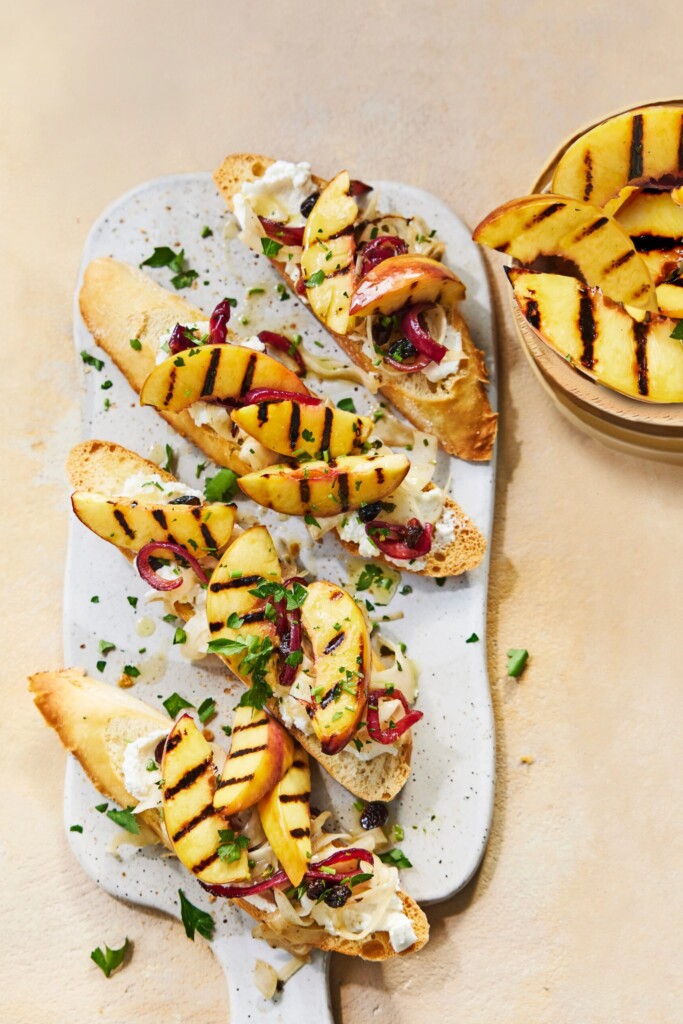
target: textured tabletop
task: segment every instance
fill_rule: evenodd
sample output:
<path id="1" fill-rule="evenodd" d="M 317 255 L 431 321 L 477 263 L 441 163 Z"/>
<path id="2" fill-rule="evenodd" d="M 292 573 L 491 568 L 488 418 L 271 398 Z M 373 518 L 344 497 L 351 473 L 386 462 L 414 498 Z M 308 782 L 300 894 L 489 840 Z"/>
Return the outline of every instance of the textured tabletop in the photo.
<path id="1" fill-rule="evenodd" d="M 180 925 L 107 898 L 78 868 L 67 850 L 61 812 L 64 755 L 25 695 L 26 673 L 59 666 L 68 494 L 63 467 L 67 451 L 79 438 L 79 375 L 71 340 L 71 303 L 81 249 L 89 224 L 112 199 L 144 179 L 174 171 L 212 169 L 226 153 L 243 150 L 309 160 L 326 176 L 345 166 L 362 178 L 399 178 L 440 195 L 472 225 L 497 204 L 525 192 L 548 153 L 577 127 L 615 108 L 670 94 L 676 87 L 670 37 L 681 17 L 674 3 L 651 4 L 370 0 L 335 3 L 150 0 L 4 4 L 0 186 L 3 214 L 3 384 L 2 423 L 4 593 L 2 677 L 6 726 L 0 748 L 0 929 L 3 1018 L 15 1022 L 226 1024 L 225 983 L 204 942 L 189 943 Z M 680 951 L 674 941 L 683 917 L 680 739 L 683 724 L 681 676 L 682 469 L 617 454 L 571 429 L 540 390 L 515 340 L 498 256 L 490 260 L 499 309 L 502 407 L 496 523 L 492 552 L 488 656 L 498 731 L 498 789 L 493 832 L 482 870 L 461 896 L 431 911 L 432 941 L 418 958 L 376 966 L 337 958 L 331 967 L 335 1010 L 343 1024 L 437 1020 L 479 1024 L 588 1024 L 680 1021 Z M 132 962 L 108 982 L 89 960 L 91 948 L 127 937 L 135 944 Z M 520 681 L 505 679 L 507 648 L 528 647 L 532 659 Z"/>

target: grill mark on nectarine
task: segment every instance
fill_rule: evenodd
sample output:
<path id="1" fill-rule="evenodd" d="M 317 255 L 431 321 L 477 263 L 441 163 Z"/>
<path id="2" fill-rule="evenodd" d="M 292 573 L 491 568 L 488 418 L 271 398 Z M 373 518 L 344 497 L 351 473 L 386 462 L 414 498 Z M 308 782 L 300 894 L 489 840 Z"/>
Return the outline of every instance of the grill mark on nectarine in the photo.
<path id="1" fill-rule="evenodd" d="M 208 527 L 205 523 L 201 523 L 200 528 L 206 547 L 210 550 L 215 551 L 217 548 L 217 543 Z"/>
<path id="2" fill-rule="evenodd" d="M 300 405 L 296 402 L 292 402 L 291 412 L 288 436 L 291 449 L 294 450 L 297 446 L 300 431 L 301 411 Z"/>
<path id="3" fill-rule="evenodd" d="M 162 530 L 167 531 L 168 530 L 166 517 L 162 509 L 156 509 L 152 511 L 152 515 L 155 520 L 160 526 Z"/>
<path id="4" fill-rule="evenodd" d="M 233 736 L 239 732 L 258 727 L 267 724 L 267 719 L 262 717 L 254 719 L 250 722 L 244 725 L 235 726 L 233 729 Z"/>
<path id="5" fill-rule="evenodd" d="M 526 302 L 524 313 L 525 317 L 531 326 L 536 329 L 540 329 L 540 313 L 537 300 L 529 298 Z"/>
<path id="6" fill-rule="evenodd" d="M 258 404 L 257 415 L 257 419 L 258 423 L 262 425 L 266 423 L 268 419 L 269 409 L 269 402 L 262 402 Z"/>
<path id="7" fill-rule="evenodd" d="M 323 654 L 326 655 L 331 653 L 339 647 L 345 638 L 345 634 L 343 631 L 336 634 L 327 644 L 323 650 Z"/>
<path id="8" fill-rule="evenodd" d="M 164 799 L 169 800 L 179 793 L 195 783 L 210 768 L 212 758 L 209 756 L 193 768 L 188 770 L 175 785 L 166 789 L 164 793 Z"/>
<path id="9" fill-rule="evenodd" d="M 172 837 L 172 841 L 176 843 L 182 838 L 189 834 L 195 828 L 214 813 L 213 803 L 209 803 L 190 821 L 175 833 Z"/>
<path id="10" fill-rule="evenodd" d="M 265 618 L 265 608 L 260 610 L 256 611 L 245 614 L 242 618 L 243 624 L 263 622 Z"/>
<path id="11" fill-rule="evenodd" d="M 347 511 L 349 507 L 349 479 L 347 473 L 341 473 L 338 477 L 338 484 L 340 505 L 343 512 Z"/>
<path id="12" fill-rule="evenodd" d="M 383 485 L 384 479 L 384 470 L 380 467 L 375 467 L 374 472 L 378 483 Z"/>
<path id="13" fill-rule="evenodd" d="M 632 129 L 629 156 L 629 169 L 628 173 L 629 179 L 640 178 L 643 173 L 643 114 L 634 114 L 632 121 Z"/>
<path id="14" fill-rule="evenodd" d="M 114 509 L 114 517 L 123 531 L 130 539 L 134 539 L 135 533 L 129 525 L 123 512 L 118 509 Z"/>
<path id="15" fill-rule="evenodd" d="M 594 365 L 594 345 L 596 337 L 596 327 L 591 294 L 585 293 L 581 295 L 579 310 L 579 331 L 581 336 L 583 348 L 580 360 L 581 364 L 588 369 L 592 369 Z"/>
<path id="16" fill-rule="evenodd" d="M 523 230 L 527 230 L 547 219 L 566 207 L 566 203 L 562 202 L 555 202 L 539 212 L 532 217 L 525 226 Z"/>
<path id="17" fill-rule="evenodd" d="M 636 253 L 634 249 L 629 249 L 604 269 L 603 273 L 605 276 L 625 265 L 630 260 L 636 256 Z"/>
<path id="18" fill-rule="evenodd" d="M 308 480 L 302 478 L 299 482 L 300 496 L 302 504 L 307 505 L 310 499 L 310 486 Z"/>
<path id="19" fill-rule="evenodd" d="M 208 368 L 206 373 L 201 392 L 201 397 L 208 397 L 213 395 L 215 384 L 217 371 L 221 358 L 222 348 L 216 348 L 211 354 Z"/>
<path id="20" fill-rule="evenodd" d="M 305 762 L 301 759 L 297 759 L 293 761 L 292 766 L 294 768 L 305 768 L 306 766 Z"/>
<path id="21" fill-rule="evenodd" d="M 284 803 L 307 802 L 310 798 L 310 791 L 305 791 L 300 793 L 286 794 L 281 794 L 279 797 L 279 802 Z M 303 763 L 299 761 L 299 766 L 303 768 Z M 294 762 L 294 766 L 298 763 Z"/>
<path id="22" fill-rule="evenodd" d="M 637 251 L 647 253 L 661 250 L 666 251 L 674 248 L 680 244 L 680 240 L 673 237 L 651 234 L 641 234 L 632 238 L 633 244 Z"/>
<path id="23" fill-rule="evenodd" d="M 647 337 L 649 328 L 647 324 L 634 321 L 633 328 L 635 343 L 635 351 L 636 359 L 638 391 L 640 395 L 647 396 L 649 391 L 647 349 Z"/>
<path id="24" fill-rule="evenodd" d="M 172 368 L 170 373 L 167 392 L 163 402 L 164 407 L 168 406 L 172 399 L 174 391 L 177 373 L 176 367 Z"/>
<path id="25" fill-rule="evenodd" d="M 211 633 L 217 632 L 223 628 L 224 624 L 222 620 L 217 621 L 209 622 L 209 628 Z"/>
<path id="26" fill-rule="evenodd" d="M 584 229 L 575 240 L 578 241 L 589 236 L 603 227 L 608 223 L 608 218 L 603 216 L 598 218 Z"/>
<path id="27" fill-rule="evenodd" d="M 224 581 L 211 582 L 209 588 L 211 592 L 217 593 L 225 590 L 238 589 L 245 587 L 252 586 L 257 583 L 261 582 L 262 578 L 260 575 L 251 575 L 249 576 L 243 576 Z"/>
<path id="28" fill-rule="evenodd" d="M 324 415 L 324 422 L 321 443 L 321 450 L 326 451 L 330 449 L 331 434 L 334 414 L 332 408 L 326 407 Z"/>
<path id="29" fill-rule="evenodd" d="M 181 732 L 177 732 L 170 736 L 167 740 L 164 748 L 166 753 L 168 753 L 175 749 L 181 742 L 183 738 Z M 155 759 L 155 760 L 159 761 L 161 759 L 155 756 Z M 155 749 L 155 754 L 156 756 L 157 751 Z"/>
<path id="30" fill-rule="evenodd" d="M 257 358 L 257 354 L 253 353 L 249 358 L 242 381 L 240 388 L 240 396 L 244 396 L 251 388 L 255 370 Z"/>
<path id="31" fill-rule="evenodd" d="M 583 196 L 583 201 L 588 201 L 593 189 L 593 164 L 591 150 L 587 150 L 583 161 L 585 170 L 585 174 Z"/>
<path id="32" fill-rule="evenodd" d="M 193 873 L 197 874 L 209 867 L 218 859 L 218 853 L 216 851 L 205 858 L 197 864 L 194 865 L 192 869 Z"/>
<path id="33" fill-rule="evenodd" d="M 251 781 L 254 777 L 254 773 L 253 773 L 239 777 L 225 779 L 221 779 L 217 785 L 217 789 L 222 789 L 231 786 Z"/>
<path id="34" fill-rule="evenodd" d="M 290 829 L 290 833 L 289 833 L 291 837 L 296 839 L 303 838 L 310 836 L 310 827 L 301 828 L 303 827 L 296 827 L 298 828 Z"/>
<path id="35" fill-rule="evenodd" d="M 267 749 L 267 743 L 265 743 L 260 745 L 249 747 L 230 753 L 230 760 L 232 761 L 236 758 L 263 751 Z"/>

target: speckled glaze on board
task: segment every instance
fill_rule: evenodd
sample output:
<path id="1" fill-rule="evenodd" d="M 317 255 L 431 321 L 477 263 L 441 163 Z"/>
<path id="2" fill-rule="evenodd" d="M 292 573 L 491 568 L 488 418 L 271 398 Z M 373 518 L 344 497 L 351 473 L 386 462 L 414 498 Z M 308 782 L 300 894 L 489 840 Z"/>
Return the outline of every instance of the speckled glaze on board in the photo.
<path id="1" fill-rule="evenodd" d="M 381 628 L 388 637 L 405 642 L 420 671 L 420 708 L 426 715 L 415 731 L 412 777 L 392 806 L 392 819 L 406 830 L 401 847 L 414 865 L 404 876 L 405 888 L 422 903 L 445 900 L 465 885 L 477 868 L 486 845 L 493 803 L 495 753 L 493 723 L 486 667 L 486 617 L 488 557 L 476 571 L 438 587 L 433 580 L 403 574 L 413 594 L 394 597 L 389 612 L 402 611 L 406 617 Z M 189 266 L 199 271 L 195 287 L 181 293 L 208 313 L 225 294 L 237 298 L 230 327 L 246 336 L 263 329 L 299 332 L 312 352 L 344 358 L 307 309 L 293 298 L 282 300 L 276 289 L 279 279 L 266 260 L 247 251 L 238 240 L 224 242 L 225 207 L 208 174 L 175 175 L 148 182 L 120 198 L 95 224 L 85 246 L 82 268 L 94 257 L 109 255 L 136 265 L 161 244 L 184 249 Z M 161 603 L 144 604 L 145 587 L 119 553 L 72 519 L 65 589 L 64 663 L 83 666 L 97 678 L 96 662 L 107 660 L 101 677 L 115 684 L 125 664 L 135 664 L 142 671 L 131 693 L 156 706 L 175 690 L 196 704 L 209 695 L 216 697 L 218 716 L 210 725 L 219 737 L 221 725 L 230 723 L 240 684 L 229 681 L 219 660 L 190 664 L 172 642 L 173 626 L 161 620 L 165 610 Z M 212 948 L 226 971 L 234 1021 L 331 1021 L 327 985 L 327 957 L 319 955 L 290 981 L 278 1002 L 266 1003 L 251 983 L 255 958 L 280 964 L 288 957 L 250 938 L 253 922 L 230 904 L 209 904 L 198 885 L 173 858 L 160 856 L 158 848 L 121 845 L 114 856 L 109 850 L 120 830 L 94 807 L 102 800 L 73 761 L 66 772 L 65 821 L 88 823 L 83 834 L 69 833 L 70 844 L 83 868 L 111 894 L 179 916 L 178 889 L 214 915 L 217 926 Z M 141 408 L 123 376 L 106 358 L 102 372 L 85 366 L 82 436 L 116 441 L 148 457 L 153 445 L 171 445 L 178 478 L 197 487 L 214 470 L 210 465 L 196 478 L 205 457 L 178 435 L 150 408 Z M 494 409 L 496 393 L 493 317 L 485 266 L 466 226 L 436 197 L 405 185 L 379 181 L 382 211 L 419 213 L 447 244 L 447 259 L 468 286 L 463 311 L 476 344 L 487 353 Z M 490 540 L 494 497 L 495 464 L 467 464 L 440 453 L 436 481 L 445 484 Z M 266 523 L 277 534 L 300 541 L 302 563 L 318 576 L 346 582 L 350 560 L 332 537 L 313 547 L 302 522 L 268 512 L 239 499 L 240 517 Z M 357 821 L 350 795 L 323 773 L 314 770 L 313 805 L 332 809 L 340 826 Z M 335 400 L 351 394 L 360 413 L 374 407 L 378 400 L 350 383 L 324 381 L 319 388 Z M 75 346 L 101 356 L 81 319 L 76 300 Z M 153 619 L 154 633 L 141 637 L 136 626 L 142 617 Z M 160 284 L 170 287 L 170 270 L 149 271 Z M 98 650 L 100 638 L 117 645 L 105 660 Z M 264 288 L 264 294 L 246 296 L 251 288 Z M 464 643 L 473 632 L 480 642 Z M 214 234 L 202 239 L 205 224 Z M 126 597 L 138 597 L 136 609 Z"/>

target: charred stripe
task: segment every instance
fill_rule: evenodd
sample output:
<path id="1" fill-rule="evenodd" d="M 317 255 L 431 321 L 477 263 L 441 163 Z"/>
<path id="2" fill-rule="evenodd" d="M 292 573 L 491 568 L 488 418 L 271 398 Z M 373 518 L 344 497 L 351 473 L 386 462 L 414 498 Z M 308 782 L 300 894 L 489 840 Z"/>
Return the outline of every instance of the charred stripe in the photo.
<path id="1" fill-rule="evenodd" d="M 552 216 L 556 213 L 565 208 L 567 204 L 563 202 L 557 202 L 549 204 L 550 205 L 536 214 L 531 219 L 525 226 L 524 230 L 527 230 Z"/>
<path id="2" fill-rule="evenodd" d="M 280 794 L 279 799 L 280 803 L 308 802 L 310 798 L 310 791 L 305 791 L 305 792 L 290 794 Z"/>
<path id="3" fill-rule="evenodd" d="M 289 429 L 288 435 L 290 447 L 293 451 L 298 445 L 298 440 L 300 431 L 301 415 L 301 406 L 296 402 L 292 402 Z"/>
<path id="4" fill-rule="evenodd" d="M 256 366 L 257 358 L 257 353 L 252 353 L 249 358 L 247 364 L 240 388 L 240 396 L 244 396 L 251 388 Z"/>
<path id="5" fill-rule="evenodd" d="M 156 509 L 152 511 L 152 515 L 155 520 L 165 532 L 168 530 L 166 517 L 162 509 Z"/>
<path id="6" fill-rule="evenodd" d="M 593 189 L 593 163 L 591 151 L 587 150 L 584 156 L 584 162 L 585 173 L 583 197 L 583 201 L 588 201 Z"/>
<path id="7" fill-rule="evenodd" d="M 302 504 L 306 505 L 310 500 L 310 486 L 308 480 L 302 478 L 299 482 L 300 495 Z"/>
<path id="8" fill-rule="evenodd" d="M 378 483 L 383 485 L 384 479 L 384 470 L 380 467 L 376 467 L 374 471 Z"/>
<path id="9" fill-rule="evenodd" d="M 259 424 L 263 425 L 268 421 L 269 409 L 269 403 L 264 401 L 258 404 L 257 413 L 257 420 Z"/>
<path id="10" fill-rule="evenodd" d="M 254 773 L 252 773 L 238 778 L 222 779 L 217 783 L 217 789 L 222 789 L 231 786 L 251 781 L 254 777 Z"/>
<path id="11" fill-rule="evenodd" d="M 634 321 L 634 331 L 637 377 L 638 390 L 640 395 L 647 396 L 649 392 L 647 351 L 647 346 L 648 324 Z"/>
<path id="12" fill-rule="evenodd" d="M 179 731 L 170 736 L 165 745 L 165 752 L 167 753 L 171 751 L 177 747 L 182 740 L 182 735 Z M 159 761 L 159 758 L 154 758 L 158 761 Z"/>
<path id="13" fill-rule="evenodd" d="M 292 767 L 297 768 L 304 768 L 306 767 L 305 762 L 299 759 L 295 759 L 292 764 Z"/>
<path id="14" fill-rule="evenodd" d="M 326 407 L 324 415 L 324 422 L 321 443 L 321 451 L 329 451 L 330 445 L 334 414 L 332 408 Z"/>
<path id="15" fill-rule="evenodd" d="M 303 828 L 301 827 L 290 830 L 290 836 L 295 839 L 304 838 L 310 836 L 310 828 L 308 827 Z"/>
<path id="16" fill-rule="evenodd" d="M 223 629 L 224 625 L 223 621 L 215 621 L 209 623 L 209 628 L 211 633 L 217 632 Z"/>
<path id="17" fill-rule="evenodd" d="M 588 369 L 592 369 L 594 365 L 594 345 L 596 337 L 596 328 L 592 298 L 590 294 L 583 293 L 580 300 L 579 313 L 579 331 L 581 336 L 583 348 L 580 360 L 581 364 Z"/>
<path id="18" fill-rule="evenodd" d="M 349 478 L 347 473 L 341 473 L 338 477 L 338 486 L 341 511 L 346 512 L 349 507 Z"/>
<path id="19" fill-rule="evenodd" d="M 222 352 L 222 348 L 215 348 L 211 354 L 208 368 L 206 373 L 201 392 L 201 397 L 208 397 L 213 395 L 215 384 L 217 371 L 220 361 Z"/>
<path id="20" fill-rule="evenodd" d="M 256 623 L 263 622 L 266 618 L 264 609 L 245 614 L 242 618 L 243 624 L 252 623 Z"/>
<path id="21" fill-rule="evenodd" d="M 334 651 L 343 643 L 345 636 L 345 632 L 339 632 L 329 641 L 323 650 L 323 655 L 328 655 Z"/>
<path id="22" fill-rule="evenodd" d="M 540 312 L 537 300 L 533 299 L 528 299 L 525 306 L 524 313 L 525 317 L 531 326 L 536 329 L 540 329 Z"/>
<path id="23" fill-rule="evenodd" d="M 213 864 L 218 858 L 218 852 L 213 853 L 200 862 L 192 867 L 192 873 L 198 874 Z"/>
<path id="24" fill-rule="evenodd" d="M 635 248 L 638 252 L 645 253 L 662 250 L 667 251 L 675 248 L 680 245 L 680 239 L 669 236 L 665 236 L 652 234 L 644 234 L 632 237 L 632 241 Z"/>
<path id="25" fill-rule="evenodd" d="M 213 551 L 217 550 L 217 543 L 208 527 L 205 523 L 200 523 L 200 529 L 206 546 L 209 550 Z"/>
<path id="26" fill-rule="evenodd" d="M 575 240 L 578 241 L 589 236 L 604 227 L 608 222 L 608 218 L 603 216 L 598 218 L 592 223 L 585 228 L 583 230 Z"/>
<path id="27" fill-rule="evenodd" d="M 240 725 L 233 728 L 233 737 L 239 732 L 240 732 L 267 724 L 268 720 L 266 716 L 262 717 L 256 718 L 249 723 L 244 725 Z"/>
<path id="28" fill-rule="evenodd" d="M 214 814 L 213 803 L 209 803 L 189 822 L 185 825 L 172 836 L 172 841 L 175 843 L 185 836 L 205 820 Z"/>
<path id="29" fill-rule="evenodd" d="M 207 757 L 206 759 L 185 773 L 175 785 L 166 789 L 164 793 L 164 799 L 169 800 L 192 785 L 210 769 L 212 757 Z"/>
<path id="30" fill-rule="evenodd" d="M 114 517 L 126 535 L 131 539 L 135 539 L 135 531 L 131 529 L 123 513 L 118 509 L 114 509 Z"/>
<path id="31" fill-rule="evenodd" d="M 250 575 L 219 582 L 212 582 L 209 589 L 215 593 L 220 592 L 225 590 L 238 589 L 245 587 L 249 587 L 262 581 L 261 575 Z"/>
<path id="32" fill-rule="evenodd" d="M 606 275 L 625 265 L 630 260 L 636 256 L 636 253 L 634 249 L 630 249 L 612 262 L 609 266 L 604 269 L 603 273 Z"/>
<path id="33" fill-rule="evenodd" d="M 628 175 L 629 179 L 640 178 L 643 173 L 643 114 L 637 114 L 633 116 L 632 125 L 632 130 L 629 157 L 629 168 Z"/>
<path id="34" fill-rule="evenodd" d="M 260 752 L 268 748 L 266 743 L 252 747 L 249 747 L 230 753 L 230 760 L 251 754 Z"/>
<path id="35" fill-rule="evenodd" d="M 173 367 L 170 373 L 167 392 L 163 402 L 164 407 L 168 406 L 172 399 L 175 387 L 177 372 L 176 368 Z"/>
<path id="36" fill-rule="evenodd" d="M 337 700 L 341 694 L 341 688 L 339 683 L 337 683 L 323 696 L 320 702 L 320 708 L 325 709 L 333 700 Z"/>

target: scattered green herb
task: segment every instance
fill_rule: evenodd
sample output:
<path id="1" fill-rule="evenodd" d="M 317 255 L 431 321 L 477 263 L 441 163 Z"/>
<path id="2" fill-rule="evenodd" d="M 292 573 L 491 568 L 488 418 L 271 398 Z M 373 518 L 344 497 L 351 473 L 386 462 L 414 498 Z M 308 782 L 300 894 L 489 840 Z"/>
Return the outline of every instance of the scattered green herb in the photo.
<path id="1" fill-rule="evenodd" d="M 206 478 L 204 485 L 204 493 L 207 501 L 214 502 L 227 502 L 231 501 L 237 490 L 237 474 L 233 471 L 226 468 L 221 468 L 215 476 Z"/>
<path id="2" fill-rule="evenodd" d="M 399 848 L 394 848 L 386 852 L 379 854 L 379 858 L 383 863 L 390 864 L 398 868 L 411 868 L 412 864 L 403 852 Z"/>
<path id="3" fill-rule="evenodd" d="M 104 361 L 99 359 L 84 350 L 79 353 L 84 364 L 94 367 L 96 370 L 101 371 L 104 366 Z"/>
<path id="4" fill-rule="evenodd" d="M 127 600 L 130 606 L 135 609 L 137 606 L 138 602 L 138 598 L 134 596 L 127 596 Z"/>
<path id="5" fill-rule="evenodd" d="M 356 414 L 356 408 L 353 399 L 350 397 L 346 397 L 337 402 L 337 407 L 341 410 Z"/>
<path id="6" fill-rule="evenodd" d="M 509 677 L 516 678 L 520 676 L 528 660 L 529 655 L 527 649 L 510 649 L 507 653 L 507 673 Z"/>
<path id="7" fill-rule="evenodd" d="M 230 829 L 225 830 L 219 830 L 218 834 L 221 842 L 217 849 L 217 853 L 220 859 L 225 863 L 229 864 L 238 861 L 241 857 L 243 850 L 247 848 L 249 844 L 249 840 L 247 836 L 236 833 Z"/>
<path id="8" fill-rule="evenodd" d="M 141 341 L 137 337 L 129 340 L 130 347 L 136 351 L 141 351 L 142 347 Z"/>
<path id="9" fill-rule="evenodd" d="M 182 709 L 195 707 L 195 706 L 186 700 L 176 692 L 175 692 L 162 702 L 162 704 L 171 718 L 175 718 Z"/>
<path id="10" fill-rule="evenodd" d="M 185 896 L 182 890 L 178 889 L 181 908 L 181 918 L 188 938 L 194 941 L 195 931 L 208 940 L 213 938 L 215 923 L 212 916 L 208 913 L 193 905 Z"/>
<path id="11" fill-rule="evenodd" d="M 261 241 L 263 254 L 270 258 L 277 256 L 284 244 L 279 243 L 272 239 L 265 237 L 261 237 Z"/>
<path id="12" fill-rule="evenodd" d="M 206 724 L 210 720 L 216 715 L 216 702 L 214 698 L 210 697 L 201 702 L 197 710 L 198 716 L 202 724 Z"/>
<path id="13" fill-rule="evenodd" d="M 180 627 L 176 627 L 174 634 L 173 641 L 172 640 L 173 645 L 181 645 L 186 643 L 187 637 L 185 630 Z"/>
<path id="14" fill-rule="evenodd" d="M 106 812 L 108 818 L 131 834 L 140 834 L 140 829 L 139 824 L 133 813 L 134 809 L 132 806 L 122 810 L 113 809 Z"/>
<path id="15" fill-rule="evenodd" d="M 114 971 L 122 965 L 129 947 L 128 939 L 126 938 L 122 947 L 118 949 L 112 949 L 105 944 L 103 951 L 99 946 L 91 952 L 90 957 L 95 963 L 100 968 L 108 979 Z"/>

